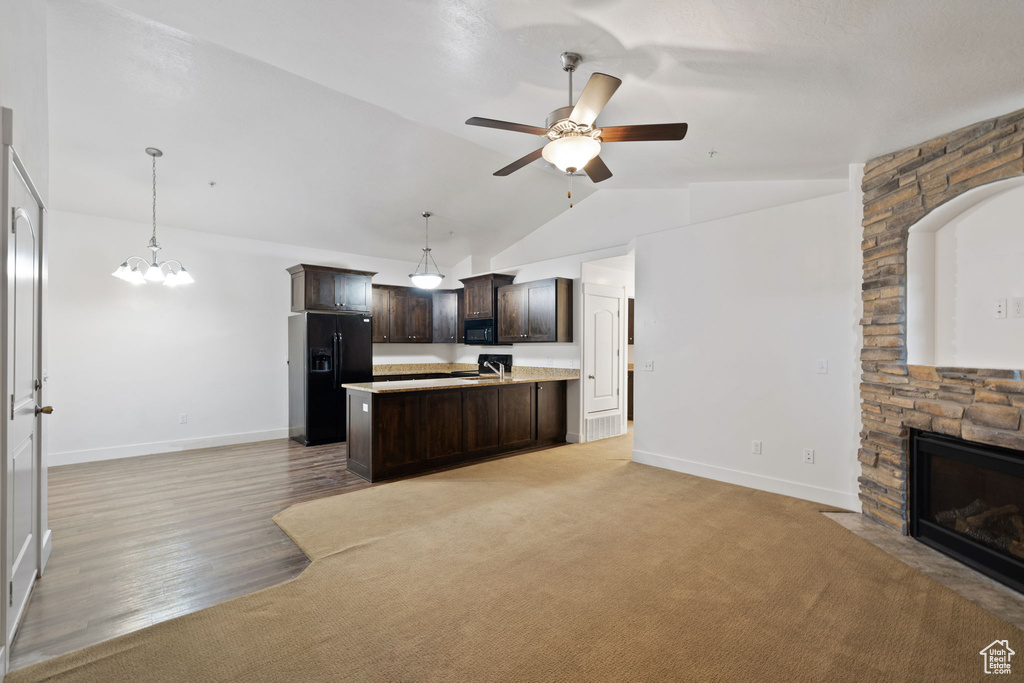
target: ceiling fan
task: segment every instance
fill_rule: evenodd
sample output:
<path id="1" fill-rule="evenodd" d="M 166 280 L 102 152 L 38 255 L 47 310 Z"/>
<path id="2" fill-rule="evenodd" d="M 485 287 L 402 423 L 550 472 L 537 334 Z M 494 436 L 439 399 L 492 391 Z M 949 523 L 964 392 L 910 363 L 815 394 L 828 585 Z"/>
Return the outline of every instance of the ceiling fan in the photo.
<path id="1" fill-rule="evenodd" d="M 546 144 L 494 173 L 495 176 L 506 176 L 542 157 L 570 176 L 582 169 L 593 182 L 598 183 L 611 177 L 612 173 L 599 155 L 602 143 L 636 141 L 683 140 L 689 126 L 685 123 L 657 124 L 595 128 L 596 119 L 621 83 L 620 79 L 598 72 L 593 73 L 577 101 L 573 104 L 572 76 L 582 59 L 578 53 L 566 52 L 560 55 L 564 70 L 569 74 L 569 105 L 552 111 L 547 117 L 546 128 L 479 117 L 469 118 L 465 124 L 526 133 L 549 138 Z"/>

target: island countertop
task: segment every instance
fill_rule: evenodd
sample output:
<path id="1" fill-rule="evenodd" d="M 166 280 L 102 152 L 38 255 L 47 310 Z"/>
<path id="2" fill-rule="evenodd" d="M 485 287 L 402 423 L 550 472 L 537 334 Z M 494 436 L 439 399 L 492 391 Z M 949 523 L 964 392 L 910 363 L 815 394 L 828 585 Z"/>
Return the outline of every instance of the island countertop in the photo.
<path id="1" fill-rule="evenodd" d="M 497 376 L 480 378 L 463 378 L 457 377 L 449 378 L 343 384 L 343 389 L 378 394 L 426 391 L 459 388 L 468 388 L 476 386 L 492 386 L 550 381 L 566 381 L 579 379 L 579 369 L 538 368 L 527 371 L 514 372 L 503 381 L 499 381 Z"/>

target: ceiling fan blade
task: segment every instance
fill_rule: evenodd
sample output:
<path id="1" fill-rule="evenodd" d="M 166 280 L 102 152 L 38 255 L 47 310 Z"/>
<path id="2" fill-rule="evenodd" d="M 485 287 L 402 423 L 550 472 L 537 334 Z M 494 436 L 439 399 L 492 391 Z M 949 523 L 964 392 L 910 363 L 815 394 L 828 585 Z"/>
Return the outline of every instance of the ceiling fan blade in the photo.
<path id="1" fill-rule="evenodd" d="M 549 132 L 547 129 L 534 126 L 478 117 L 473 117 L 464 122 L 468 125 L 492 128 L 519 132 L 536 135 L 545 135 Z"/>
<path id="2" fill-rule="evenodd" d="M 612 173 L 603 161 L 600 156 L 595 156 L 592 160 L 585 165 L 583 169 L 592 182 L 597 183 L 612 177 Z"/>
<path id="3" fill-rule="evenodd" d="M 570 120 L 582 126 L 591 126 L 621 83 L 620 79 L 595 71 L 589 79 L 576 104 L 570 116 Z"/>
<path id="4" fill-rule="evenodd" d="M 686 135 L 689 125 L 685 123 L 674 123 L 672 124 L 655 124 L 624 126 L 601 127 L 601 142 L 642 141 L 675 140 L 682 140 Z"/>
<path id="5" fill-rule="evenodd" d="M 503 168 L 495 172 L 493 175 L 498 176 L 506 176 L 535 161 L 542 157 L 543 146 L 515 161 Z"/>

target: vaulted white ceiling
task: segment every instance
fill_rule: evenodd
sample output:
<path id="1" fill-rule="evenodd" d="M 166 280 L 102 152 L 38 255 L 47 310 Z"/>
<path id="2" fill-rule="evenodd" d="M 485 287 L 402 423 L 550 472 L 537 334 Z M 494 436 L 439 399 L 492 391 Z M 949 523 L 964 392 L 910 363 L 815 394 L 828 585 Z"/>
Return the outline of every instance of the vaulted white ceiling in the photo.
<path id="1" fill-rule="evenodd" d="M 603 125 L 687 121 L 691 130 L 684 142 L 608 144 L 602 154 L 614 174 L 600 189 L 680 188 L 695 181 L 840 177 L 846 165 L 1024 105 L 1024 95 L 1009 60 L 1022 54 L 1024 3 L 1008 0 L 805 0 L 785 3 L 760 0 L 519 0 L 390 0 L 333 2 L 326 0 L 50 0 L 51 201 L 55 208 L 146 221 L 148 214 L 148 162 L 143 147 L 161 146 L 161 222 L 176 226 L 397 258 L 416 258 L 424 208 L 435 212 L 435 255 L 448 265 L 472 254 L 493 255 L 567 209 L 564 177 L 540 162 L 504 179 L 490 173 L 540 145 L 535 136 L 464 126 L 471 115 L 542 125 L 548 111 L 567 103 L 566 80 L 557 56 L 566 49 L 584 54 L 576 91 L 594 70 L 621 77 L 623 84 L 598 121 Z M 574 183 L 579 199 L 593 191 L 585 180 Z"/>

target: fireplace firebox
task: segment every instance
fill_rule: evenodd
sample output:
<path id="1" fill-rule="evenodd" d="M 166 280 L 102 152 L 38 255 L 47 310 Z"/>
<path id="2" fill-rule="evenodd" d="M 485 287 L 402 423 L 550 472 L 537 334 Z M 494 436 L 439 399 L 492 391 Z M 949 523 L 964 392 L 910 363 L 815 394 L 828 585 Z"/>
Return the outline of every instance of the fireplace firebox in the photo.
<path id="1" fill-rule="evenodd" d="M 915 538 L 1019 591 L 1024 593 L 1024 452 L 970 442 L 957 438 L 913 430 L 911 436 L 911 489 L 910 493 L 911 533 Z"/>

